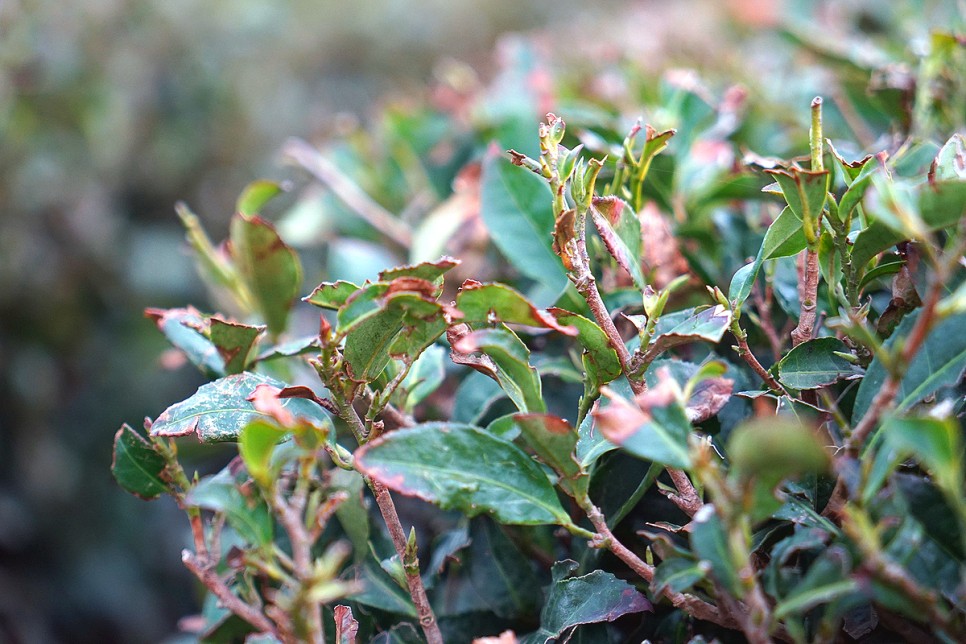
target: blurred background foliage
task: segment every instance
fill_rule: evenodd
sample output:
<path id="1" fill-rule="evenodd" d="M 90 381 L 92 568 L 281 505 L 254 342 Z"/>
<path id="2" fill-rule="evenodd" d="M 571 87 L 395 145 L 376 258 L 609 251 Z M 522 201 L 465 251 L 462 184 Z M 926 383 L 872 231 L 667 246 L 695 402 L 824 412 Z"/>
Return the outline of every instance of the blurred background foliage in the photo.
<path id="1" fill-rule="evenodd" d="M 294 180 L 301 188 L 273 214 L 287 240 L 302 249 L 308 289 L 323 280 L 361 280 L 390 265 L 437 250 L 434 236 L 452 217 L 454 176 L 492 140 L 525 151 L 536 144 L 535 123 L 550 108 L 579 124 L 582 113 L 612 112 L 615 131 L 627 132 L 618 115 L 640 113 L 643 105 L 666 105 L 642 115 L 657 127 L 680 127 L 686 141 L 688 123 L 670 122 L 675 88 L 688 88 L 716 105 L 732 85 L 744 87 L 748 112 L 736 137 L 757 153 L 782 155 L 801 148 L 809 99 L 820 92 L 828 97 L 826 133 L 870 147 L 888 137 L 911 103 L 909 79 L 917 66 L 929 64 L 930 29 L 962 20 L 963 5 L 952 0 L 822 2 L 769 0 L 608 2 L 384 0 L 268 3 L 263 1 L 6 0 L 0 11 L 0 642 L 147 642 L 172 636 L 178 618 L 197 611 L 199 599 L 178 554 L 187 537 L 182 515 L 167 501 L 146 505 L 116 489 L 109 474 L 111 436 L 122 421 L 152 415 L 192 392 L 203 379 L 188 368 L 162 369 L 163 338 L 140 313 L 145 306 L 207 305 L 213 309 L 192 269 L 173 205 L 183 199 L 200 215 L 214 239 L 223 239 L 236 195 L 249 181 L 262 176 Z M 413 223 L 436 215 L 409 253 L 382 240 L 333 197 L 281 162 L 278 152 L 289 135 L 318 144 L 381 205 Z M 505 277 L 506 268 L 469 227 L 461 242 L 469 278 Z M 943 129 L 962 127 L 965 115 L 937 113 L 916 123 Z M 955 74 L 945 59 L 933 63 L 936 84 Z M 697 167 L 678 172 L 683 180 L 704 181 Z M 735 163 L 708 150 L 708 163 Z"/>

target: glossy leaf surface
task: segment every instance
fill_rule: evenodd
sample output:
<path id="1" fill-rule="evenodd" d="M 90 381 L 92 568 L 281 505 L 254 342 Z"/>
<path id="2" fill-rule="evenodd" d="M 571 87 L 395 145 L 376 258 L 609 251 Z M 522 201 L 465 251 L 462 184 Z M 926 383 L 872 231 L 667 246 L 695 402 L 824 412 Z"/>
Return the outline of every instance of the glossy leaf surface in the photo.
<path id="1" fill-rule="evenodd" d="M 802 390 L 814 389 L 832 384 L 841 379 L 861 373 L 853 364 L 836 353 L 850 354 L 850 350 L 842 341 L 832 337 L 826 337 L 809 340 L 800 344 L 787 353 L 778 364 L 778 376 L 782 384 L 793 389 Z"/>
<path id="2" fill-rule="evenodd" d="M 202 442 L 236 441 L 243 427 L 253 420 L 266 416 L 257 411 L 249 399 L 258 385 L 266 384 L 281 389 L 285 387 L 284 383 L 263 375 L 246 372 L 241 374 L 228 376 L 202 386 L 191 397 L 166 409 L 154 422 L 151 429 L 151 436 L 184 436 L 193 434 Z M 297 417 L 321 426 L 328 425 L 328 418 L 319 406 L 303 398 L 288 398 L 282 400 L 281 405 Z"/>
<path id="3" fill-rule="evenodd" d="M 539 466 L 515 445 L 472 426 L 440 423 L 427 423 L 399 432 L 394 432 L 368 444 L 356 452 L 356 465 L 361 471 L 400 493 L 421 498 L 445 509 L 459 510 L 469 516 L 487 513 L 503 524 L 570 524 L 570 518 L 561 506 L 546 476 Z"/>

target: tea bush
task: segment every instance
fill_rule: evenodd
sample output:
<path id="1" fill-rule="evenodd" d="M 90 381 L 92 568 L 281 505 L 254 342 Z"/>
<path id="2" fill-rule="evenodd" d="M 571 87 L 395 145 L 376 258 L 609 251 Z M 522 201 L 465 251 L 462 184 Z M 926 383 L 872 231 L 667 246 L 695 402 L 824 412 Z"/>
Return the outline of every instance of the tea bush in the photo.
<path id="1" fill-rule="evenodd" d="M 116 434 L 113 473 L 123 488 L 146 499 L 171 495 L 188 517 L 194 542 L 182 559 L 207 592 L 202 616 L 188 624 L 202 641 L 641 641 L 832 641 L 843 637 L 955 642 L 966 637 L 962 414 L 966 340 L 964 268 L 966 179 L 964 40 L 937 30 L 918 59 L 870 59 L 808 40 L 835 76 L 825 97 L 779 104 L 754 87 L 708 88 L 695 73 L 668 72 L 657 86 L 631 69 L 608 69 L 621 95 L 594 90 L 578 72 L 551 74 L 523 41 L 508 49 L 503 71 L 488 88 L 460 65 L 446 69 L 428 104 L 390 109 L 379 128 L 318 148 L 296 139 L 285 145 L 284 158 L 305 173 L 298 190 L 272 181 L 255 181 L 240 195 L 226 242 L 215 246 L 186 204 L 178 207 L 201 275 L 223 312 L 208 314 L 191 307 L 146 312 L 177 350 L 212 380 L 137 430 L 125 424 Z M 188 441 L 237 443 L 237 459 L 204 477 L 184 468 L 178 453 Z M 304 273 L 341 276 L 303 291 Z M 262 216 L 280 202 L 288 206 L 274 224 Z M 530 115 L 548 107 L 552 112 L 535 128 Z"/>

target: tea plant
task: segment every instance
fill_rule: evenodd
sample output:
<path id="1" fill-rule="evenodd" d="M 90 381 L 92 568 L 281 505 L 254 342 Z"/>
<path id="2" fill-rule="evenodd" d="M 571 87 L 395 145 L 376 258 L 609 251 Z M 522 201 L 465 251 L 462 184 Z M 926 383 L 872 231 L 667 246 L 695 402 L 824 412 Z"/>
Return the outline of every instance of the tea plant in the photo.
<path id="1" fill-rule="evenodd" d="M 125 489 L 147 499 L 170 494 L 189 517 L 193 544 L 182 559 L 208 592 L 199 638 L 209 641 L 465 641 L 488 635 L 501 642 L 687 640 L 832 641 L 844 634 L 959 641 L 965 637 L 962 376 L 966 363 L 966 287 L 964 283 L 966 139 L 956 132 L 940 146 L 924 138 L 949 122 L 931 94 L 916 95 L 911 136 L 852 161 L 823 133 L 823 100 L 812 101 L 807 147 L 788 161 L 747 152 L 742 163 L 730 161 L 745 94 L 736 88 L 710 104 L 695 85 L 669 84 L 660 111 L 677 129 L 584 117 L 576 129 L 549 113 L 528 153 L 483 147 L 495 133 L 483 124 L 441 164 L 431 156 L 441 141 L 415 134 L 437 117 L 400 114 L 390 134 L 409 144 L 405 153 L 383 140 L 386 157 L 370 159 L 378 185 L 430 189 L 456 177 L 455 192 L 419 223 L 395 217 L 354 182 L 348 168 L 297 140 L 287 147 L 288 157 L 324 182 L 342 205 L 414 260 L 361 282 L 324 281 L 302 300 L 322 309 L 317 332 L 300 337 L 289 328 L 303 270 L 298 254 L 261 214 L 283 188 L 267 180 L 250 185 L 238 200 L 227 243 L 216 248 L 186 206 L 179 209 L 203 277 L 231 314 L 204 314 L 193 308 L 147 311 L 164 335 L 213 381 L 145 424 L 145 434 L 124 425 L 115 438 L 114 476 Z M 181 438 L 237 443 L 238 457 L 213 476 L 188 475 L 178 455 Z M 493 248 L 465 238 L 481 223 L 512 270 L 488 267 Z M 515 286 L 464 272 L 467 265 L 516 278 Z M 467 259 L 425 254 L 461 246 Z"/>

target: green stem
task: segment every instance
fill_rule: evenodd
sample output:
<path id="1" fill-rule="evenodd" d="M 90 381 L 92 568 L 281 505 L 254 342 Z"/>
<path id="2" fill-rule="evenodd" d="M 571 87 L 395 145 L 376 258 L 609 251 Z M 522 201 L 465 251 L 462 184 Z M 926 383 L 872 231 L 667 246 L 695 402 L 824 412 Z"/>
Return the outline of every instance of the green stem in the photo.
<path id="1" fill-rule="evenodd" d="M 822 109 L 823 98 L 819 97 L 815 97 L 811 103 L 810 151 L 811 170 L 814 172 L 820 172 L 824 171 L 823 155 L 823 142 Z"/>

